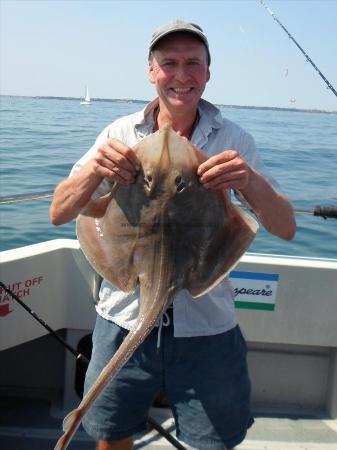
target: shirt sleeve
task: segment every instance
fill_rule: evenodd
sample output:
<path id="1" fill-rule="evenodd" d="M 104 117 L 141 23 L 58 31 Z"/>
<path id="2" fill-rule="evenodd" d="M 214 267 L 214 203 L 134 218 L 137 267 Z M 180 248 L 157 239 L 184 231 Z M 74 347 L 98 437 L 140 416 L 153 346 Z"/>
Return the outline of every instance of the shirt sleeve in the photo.
<path id="1" fill-rule="evenodd" d="M 93 146 L 76 162 L 72 168 L 70 173 L 70 177 L 80 170 L 94 155 L 97 150 L 102 144 L 108 140 L 110 136 L 109 127 L 106 127 L 99 135 L 96 140 Z M 112 187 L 112 183 L 108 180 L 104 178 L 92 196 L 93 199 L 97 199 L 105 194 L 109 193 Z"/>
<path id="2" fill-rule="evenodd" d="M 274 189 L 279 192 L 281 191 L 280 187 L 278 183 L 271 175 L 266 168 L 264 164 L 256 147 L 255 141 L 251 135 L 247 132 L 243 131 L 240 138 L 241 139 L 240 146 L 240 153 L 241 155 L 250 167 L 263 176 Z M 234 194 L 237 199 L 244 205 L 248 208 L 250 208 L 250 206 L 243 196 L 238 190 L 233 190 Z"/>
<path id="3" fill-rule="evenodd" d="M 108 140 L 109 136 L 109 127 L 106 127 L 99 135 L 96 140 L 93 146 L 75 163 L 71 170 L 70 175 L 71 176 L 76 172 L 80 170 L 93 156 L 99 147 L 101 145 Z"/>
<path id="4" fill-rule="evenodd" d="M 256 147 L 255 141 L 251 135 L 247 132 L 243 132 L 241 139 L 242 141 L 240 147 L 241 151 L 240 152 L 241 156 L 244 158 L 248 165 L 263 176 L 271 185 L 276 191 L 280 191 L 280 187 L 278 183 L 274 178 L 269 172 L 265 166 Z"/>

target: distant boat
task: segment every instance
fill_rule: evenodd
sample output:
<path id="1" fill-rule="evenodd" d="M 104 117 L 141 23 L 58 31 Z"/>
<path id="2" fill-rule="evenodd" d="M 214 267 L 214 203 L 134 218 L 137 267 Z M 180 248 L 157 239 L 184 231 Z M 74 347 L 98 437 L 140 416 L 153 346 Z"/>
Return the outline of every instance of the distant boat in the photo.
<path id="1" fill-rule="evenodd" d="M 91 104 L 91 101 L 87 85 L 85 88 L 85 95 L 84 99 L 79 103 L 82 105 L 87 105 Z"/>

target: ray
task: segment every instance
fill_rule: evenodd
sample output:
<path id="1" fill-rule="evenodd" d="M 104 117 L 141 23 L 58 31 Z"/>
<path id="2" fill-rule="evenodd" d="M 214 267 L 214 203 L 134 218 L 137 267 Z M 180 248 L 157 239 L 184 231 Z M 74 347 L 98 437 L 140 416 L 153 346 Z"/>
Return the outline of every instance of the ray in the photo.
<path id="1" fill-rule="evenodd" d="M 114 185 L 110 194 L 97 202 L 90 202 L 77 219 L 77 234 L 82 250 L 93 267 L 98 273 L 124 292 L 132 293 L 140 284 L 140 308 L 137 320 L 118 350 L 76 409 L 68 414 L 64 421 L 64 434 L 57 443 L 55 450 L 65 450 L 85 414 L 106 385 L 125 363 L 150 332 L 173 300 L 175 294 L 182 289 L 187 289 L 193 297 L 198 297 L 208 292 L 223 279 L 236 264 L 255 236 L 258 226 L 255 220 L 231 204 L 227 191 L 209 191 L 200 184 L 197 175 L 197 167 L 208 158 L 202 151 L 193 146 L 190 142 L 173 131 L 170 125 L 165 125 L 157 132 L 143 139 L 134 149 L 141 163 L 141 168 L 134 183 L 128 186 Z"/>

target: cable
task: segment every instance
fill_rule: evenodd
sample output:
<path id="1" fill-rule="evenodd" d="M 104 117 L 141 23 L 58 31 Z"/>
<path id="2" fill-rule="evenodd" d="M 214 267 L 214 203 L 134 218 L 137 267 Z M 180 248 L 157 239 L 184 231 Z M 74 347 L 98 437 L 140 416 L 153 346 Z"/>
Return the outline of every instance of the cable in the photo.
<path id="1" fill-rule="evenodd" d="M 0 205 L 5 204 L 21 202 L 41 199 L 51 197 L 54 191 L 44 191 L 42 192 L 36 192 L 28 194 L 23 194 L 4 196 L 0 196 Z M 337 219 L 337 206 L 320 206 L 318 205 L 311 209 L 295 208 L 294 211 L 297 214 L 303 214 L 312 215 L 316 217 L 321 217 L 325 219 L 329 218 L 333 218 Z M 245 208 L 245 206 L 238 202 L 234 202 L 235 205 Z"/>
<path id="2" fill-rule="evenodd" d="M 53 193 L 53 191 L 45 191 L 41 192 L 37 192 L 29 194 L 21 194 L 5 196 L 0 196 L 0 204 L 4 204 L 15 203 L 39 199 L 48 198 L 52 197 Z"/>

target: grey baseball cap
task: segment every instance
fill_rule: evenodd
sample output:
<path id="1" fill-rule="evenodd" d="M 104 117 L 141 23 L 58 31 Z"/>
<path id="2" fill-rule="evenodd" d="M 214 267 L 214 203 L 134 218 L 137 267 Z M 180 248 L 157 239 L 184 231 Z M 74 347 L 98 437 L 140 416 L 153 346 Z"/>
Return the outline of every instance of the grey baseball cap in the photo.
<path id="1" fill-rule="evenodd" d="M 176 32 L 186 32 L 191 33 L 195 35 L 202 41 L 206 48 L 208 57 L 208 64 L 210 64 L 211 59 L 210 57 L 209 46 L 207 38 L 202 29 L 199 25 L 178 19 L 164 25 L 160 27 L 153 33 L 149 46 L 149 52 L 150 54 L 154 47 L 163 37 Z"/>

